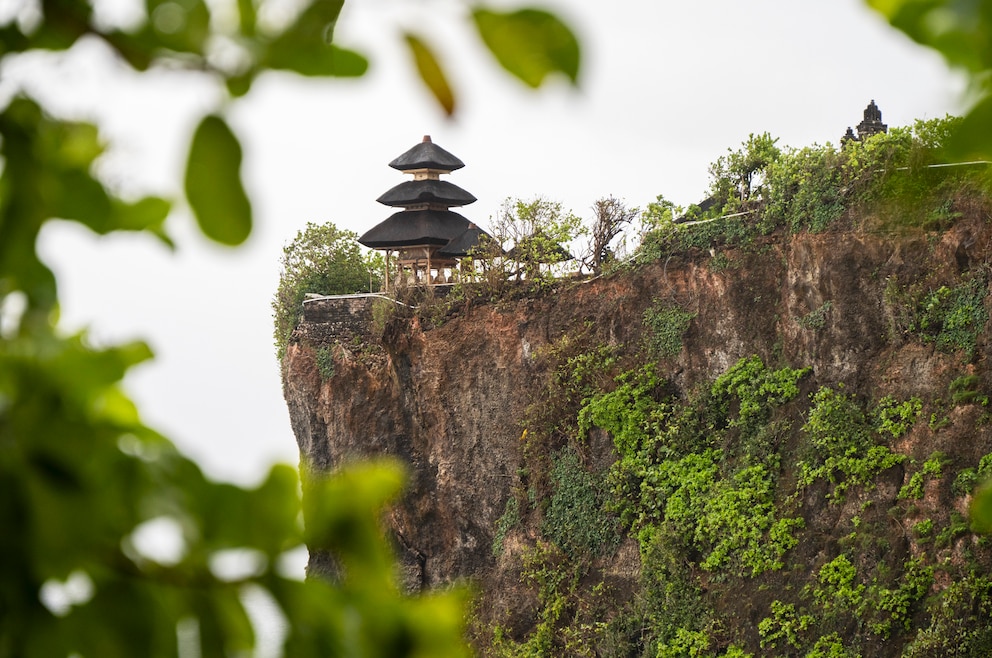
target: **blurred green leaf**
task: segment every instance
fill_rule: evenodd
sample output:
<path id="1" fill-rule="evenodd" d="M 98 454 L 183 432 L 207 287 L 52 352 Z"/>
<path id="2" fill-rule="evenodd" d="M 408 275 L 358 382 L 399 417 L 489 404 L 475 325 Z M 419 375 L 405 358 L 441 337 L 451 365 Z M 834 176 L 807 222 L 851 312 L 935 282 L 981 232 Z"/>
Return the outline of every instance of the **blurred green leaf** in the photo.
<path id="1" fill-rule="evenodd" d="M 455 100 L 454 95 L 438 59 L 422 39 L 408 32 L 404 37 L 414 59 L 414 62 L 421 79 L 426 85 L 447 115 L 451 116 L 455 110 Z"/>
<path id="2" fill-rule="evenodd" d="M 146 43 L 177 52 L 197 54 L 204 54 L 207 41 L 211 35 L 210 22 L 211 18 L 209 8 L 204 0 L 146 0 L 146 8 L 149 20 L 142 35 Z"/>
<path id="3" fill-rule="evenodd" d="M 956 157 L 979 157 L 992 160 L 992 103 L 989 84 L 992 79 L 992 2 L 985 0 L 962 2 L 955 0 L 866 0 L 867 4 L 880 13 L 895 27 L 920 44 L 938 51 L 951 66 L 959 67 L 968 73 L 976 90 L 980 91 L 980 98 L 966 117 L 952 143 L 950 150 Z"/>
<path id="4" fill-rule="evenodd" d="M 254 69 L 250 69 L 240 74 L 231 76 L 226 78 L 225 82 L 228 92 L 234 97 L 240 97 L 246 95 L 250 90 L 254 79 L 254 75 L 258 72 Z"/>
<path id="5" fill-rule="evenodd" d="M 369 64 L 364 57 L 352 51 L 340 48 L 332 44 L 334 30 L 344 0 L 314 0 L 300 15 L 297 20 L 269 45 L 267 54 L 260 63 L 263 67 L 293 71 L 306 76 L 329 76 L 348 77 L 365 75 Z"/>
<path id="6" fill-rule="evenodd" d="M 307 76 L 358 77 L 364 75 L 368 68 L 368 61 L 358 53 L 329 44 L 309 44 L 306 48 L 295 45 L 290 45 L 281 40 L 273 44 L 265 63 L 269 68 L 288 70 Z"/>
<path id="7" fill-rule="evenodd" d="M 321 549 L 330 551 L 343 565 L 348 577 L 390 591 L 395 590 L 394 575 L 389 567 L 394 558 L 384 542 L 379 520 L 383 508 L 400 493 L 405 479 L 405 471 L 397 461 L 380 460 L 376 462 L 353 464 L 328 477 L 317 477 L 305 486 L 304 505 L 307 543 L 311 550 Z"/>
<path id="8" fill-rule="evenodd" d="M 111 199 L 111 208 L 110 221 L 106 225 L 106 231 L 101 231 L 95 227 L 96 232 L 107 232 L 116 228 L 123 230 L 148 231 L 160 239 L 168 246 L 172 247 L 173 243 L 164 230 L 164 225 L 171 209 L 171 202 L 158 197 L 146 197 L 134 202 L 126 202 L 119 199 Z"/>
<path id="9" fill-rule="evenodd" d="M 182 601 L 181 592 L 178 588 L 163 588 L 157 583 L 141 578 L 122 578 L 106 573 L 94 573 L 95 595 L 89 603 L 75 609 L 57 629 L 67 648 L 86 656 L 104 656 L 111 658 L 131 656 L 177 655 L 176 631 L 176 620 L 186 615 Z M 112 618 L 112 625 L 106 622 Z"/>
<path id="10" fill-rule="evenodd" d="M 197 539 L 206 553 L 230 548 L 249 547 L 262 551 L 271 559 L 301 544 L 303 539 L 299 521 L 300 501 L 296 474 L 290 466 L 277 465 L 272 468 L 266 480 L 256 489 L 243 489 L 234 485 L 203 480 L 190 489 L 190 478 L 185 478 L 189 504 L 197 519 Z"/>
<path id="11" fill-rule="evenodd" d="M 229 245 L 238 245 L 248 238 L 252 226 L 251 205 L 241 181 L 240 170 L 242 155 L 241 147 L 236 137 L 222 118 L 216 115 L 208 115 L 201 121 L 194 134 L 187 162 L 185 177 L 185 189 L 187 198 L 203 233 L 215 241 Z"/>
<path id="12" fill-rule="evenodd" d="M 254 632 L 250 621 L 238 597 L 238 590 L 233 587 L 214 588 L 204 595 L 195 598 L 194 609 L 197 615 L 199 635 L 203 653 L 208 656 L 229 656 L 250 650 L 254 645 Z"/>
<path id="13" fill-rule="evenodd" d="M 975 72 L 987 69 L 992 65 L 992 3 L 983 0 L 975 2 L 960 2 L 956 0 L 866 0 L 868 5 L 886 17 L 892 25 L 919 43 L 936 49 L 953 65 Z"/>
<path id="14" fill-rule="evenodd" d="M 555 15 L 539 9 L 526 8 L 511 12 L 500 12 L 479 7 L 473 10 L 473 16 L 479 35 L 503 68 L 532 88 L 538 88 L 548 75 L 554 73 L 564 74 L 574 86 L 577 82 L 580 64 L 580 50 L 578 41 L 570 28 Z"/>
<path id="15" fill-rule="evenodd" d="M 242 35 L 249 37 L 254 36 L 257 16 L 255 4 L 255 0 L 237 0 L 240 24 L 240 31 Z"/>
<path id="16" fill-rule="evenodd" d="M 957 159 L 984 158 L 992 156 L 992 111 L 992 96 L 987 96 L 975 105 L 957 125 L 949 138 L 947 148 L 948 154 Z"/>

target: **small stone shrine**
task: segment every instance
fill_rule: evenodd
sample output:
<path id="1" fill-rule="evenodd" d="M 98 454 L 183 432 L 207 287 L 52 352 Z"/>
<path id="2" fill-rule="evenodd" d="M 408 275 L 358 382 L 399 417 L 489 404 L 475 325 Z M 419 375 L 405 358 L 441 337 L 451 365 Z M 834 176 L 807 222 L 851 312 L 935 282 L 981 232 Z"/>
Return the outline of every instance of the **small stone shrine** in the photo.
<path id="1" fill-rule="evenodd" d="M 386 259 L 386 289 L 404 285 L 433 285 L 453 282 L 459 259 L 466 257 L 484 232 L 463 216 L 449 209 L 477 201 L 471 193 L 439 177 L 465 166 L 461 160 L 432 142 L 430 136 L 424 136 L 423 141 L 390 162 L 389 166 L 413 177 L 389 190 L 377 199 L 379 203 L 396 208 L 403 208 L 365 233 L 358 240 L 362 245 L 384 252 Z"/>
<path id="2" fill-rule="evenodd" d="M 846 133 L 841 139 L 841 144 L 851 141 L 862 141 L 869 136 L 887 132 L 887 125 L 882 123 L 882 115 L 880 110 L 873 99 L 863 112 L 863 121 L 857 125 L 857 136 L 854 132 L 851 127 L 848 127 Z"/>

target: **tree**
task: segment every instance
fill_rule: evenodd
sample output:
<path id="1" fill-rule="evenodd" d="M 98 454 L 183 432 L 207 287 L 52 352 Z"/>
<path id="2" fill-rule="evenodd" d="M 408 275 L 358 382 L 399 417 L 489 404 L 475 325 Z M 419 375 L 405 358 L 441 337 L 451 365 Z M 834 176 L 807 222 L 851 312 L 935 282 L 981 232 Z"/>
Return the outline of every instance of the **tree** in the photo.
<path id="1" fill-rule="evenodd" d="M 743 203 L 749 201 L 763 177 L 767 167 L 779 157 L 780 151 L 776 145 L 778 138 L 773 138 L 767 132 L 760 135 L 750 134 L 747 141 L 737 151 L 729 149 L 727 154 L 717 159 L 710 167 L 709 172 L 712 180 L 711 194 L 725 206 L 730 203 L 732 208 L 737 206 L 737 202 Z"/>
<path id="2" fill-rule="evenodd" d="M 649 203 L 645 209 L 640 215 L 641 230 L 642 238 L 644 234 L 659 228 L 670 226 L 684 211 L 682 207 L 667 199 L 663 195 L 659 194 L 654 201 Z"/>
<path id="3" fill-rule="evenodd" d="M 542 266 L 555 264 L 574 259 L 569 250 L 571 241 L 585 233 L 580 218 L 565 210 L 560 203 L 538 197 L 528 201 L 506 198 L 491 224 L 493 240 L 488 241 L 490 253 L 484 258 L 484 267 L 491 271 L 495 268 L 500 279 L 504 281 L 508 278 L 538 282 L 547 280 L 551 275 L 550 269 L 542 271 Z"/>
<path id="4" fill-rule="evenodd" d="M 401 595 L 379 521 L 381 511 L 403 486 L 403 468 L 394 462 L 348 467 L 329 477 L 307 473 L 302 524 L 299 480 L 295 468 L 276 465 L 258 488 L 212 482 L 162 435 L 145 425 L 121 384 L 129 368 L 152 357 L 142 342 L 97 349 L 84 333 L 68 335 L 59 327 L 56 277 L 36 254 L 42 225 L 54 218 L 81 223 L 99 234 L 137 230 L 172 244 L 164 228 L 172 203 L 154 196 L 127 200 L 97 177 L 94 164 L 104 148 L 96 126 L 56 118 L 37 102 L 22 95 L 0 102 L 0 556 L 0 656 L 174 656 L 181 652 L 176 630 L 183 627 L 189 655 L 222 656 L 251 651 L 255 636 L 242 602 L 247 591 L 265 590 L 288 619 L 283 651 L 291 656 L 462 656 L 463 595 L 456 591 L 410 598 Z M 133 29 L 110 28 L 94 14 L 94 3 L 72 0 L 42 0 L 0 17 L 0 68 L 20 54 L 36 50 L 67 50 L 82 37 L 99 40 L 138 72 L 158 65 L 213 78 L 230 96 L 199 121 L 188 148 L 184 195 L 204 235 L 229 246 L 241 244 L 252 231 L 252 203 L 241 181 L 241 145 L 222 114 L 232 98 L 244 96 L 260 73 L 278 71 L 318 77 L 363 75 L 366 59 L 331 42 L 342 0 L 307 0 L 293 5 L 300 13 L 281 29 L 256 24 L 256 2 L 147 1 Z M 532 87 L 556 72 L 576 81 L 580 51 L 571 31 L 551 13 L 532 9 L 502 12 L 475 6 L 471 25 L 504 68 Z M 300 582 L 279 573 L 279 557 L 305 541 L 311 548 L 330 550 L 343 566 L 339 583 Z M 169 558 L 144 552 L 140 538 L 148 527 L 169 528 L 182 548 Z M 448 113 L 455 108 L 439 94 L 440 61 L 410 43 L 421 75 Z M 247 558 L 250 566 L 234 574 L 218 566 L 232 552 Z M 234 48 L 238 58 L 217 56 Z"/>
<path id="5" fill-rule="evenodd" d="M 603 265 L 614 259 L 614 253 L 611 246 L 616 238 L 622 233 L 625 227 L 630 225 L 640 214 L 639 208 L 627 208 L 622 201 L 611 196 L 598 199 L 592 206 L 593 214 L 593 224 L 583 260 L 584 265 L 597 274 L 601 272 Z"/>
<path id="6" fill-rule="evenodd" d="M 358 235 L 351 231 L 339 229 L 332 223 L 320 225 L 309 222 L 283 250 L 279 285 L 272 302 L 275 330 L 275 340 L 278 358 L 282 358 L 291 333 L 296 328 L 302 315 L 302 305 L 307 293 L 330 295 L 372 292 L 379 289 L 384 269 L 382 256 L 376 253 L 365 253 L 357 241 Z"/>

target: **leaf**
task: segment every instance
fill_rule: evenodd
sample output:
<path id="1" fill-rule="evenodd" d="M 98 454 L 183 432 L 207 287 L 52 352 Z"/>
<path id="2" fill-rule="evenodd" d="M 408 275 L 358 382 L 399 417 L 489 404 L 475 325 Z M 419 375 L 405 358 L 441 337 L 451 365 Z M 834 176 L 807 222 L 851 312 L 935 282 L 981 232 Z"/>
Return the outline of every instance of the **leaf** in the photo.
<path id="1" fill-rule="evenodd" d="M 577 84 L 580 62 L 580 50 L 578 42 L 570 28 L 556 16 L 543 10 L 527 8 L 508 13 L 498 12 L 483 8 L 473 9 L 473 18 L 482 40 L 504 68 L 532 88 L 537 88 L 543 83 L 547 75 L 556 72 L 564 74 L 573 85 Z"/>
<path id="2" fill-rule="evenodd" d="M 374 462 L 352 464 L 328 476 L 314 478 L 305 488 L 303 508 L 306 527 L 307 543 L 311 550 L 329 550 L 343 563 L 350 582 L 381 588 L 383 592 L 395 587 L 394 575 L 390 571 L 393 555 L 383 539 L 378 517 L 384 507 L 399 495 L 405 480 L 405 471 L 397 460 L 381 459 Z"/>
<path id="3" fill-rule="evenodd" d="M 455 107 L 455 99 L 451 88 L 437 58 L 429 47 L 419 37 L 407 32 L 404 36 L 414 58 L 414 61 L 421 79 L 425 83 L 448 116 L 454 115 Z"/>
<path id="4" fill-rule="evenodd" d="M 992 96 L 986 96 L 974 107 L 968 113 L 952 133 L 948 143 L 948 153 L 959 159 L 977 158 L 992 159 Z"/>
<path id="5" fill-rule="evenodd" d="M 992 14 L 992 9 L 987 2 L 953 2 L 946 0 L 867 0 L 868 5 L 883 15 L 893 26 L 920 44 L 936 49 L 953 65 L 963 67 L 975 74 L 992 67 L 992 50 L 988 45 L 988 27 Z"/>
<path id="6" fill-rule="evenodd" d="M 276 69 L 290 70 L 305 76 L 327 76 L 348 77 L 361 76 L 367 71 L 368 63 L 364 57 L 352 51 L 340 48 L 332 44 L 333 32 L 344 0 L 315 0 L 300 15 L 297 20 L 271 43 L 267 53 L 262 59 L 261 66 Z"/>
<path id="7" fill-rule="evenodd" d="M 210 22 L 210 10 L 205 0 L 145 0 L 149 21 L 142 32 L 142 41 L 146 44 L 152 44 L 178 52 L 204 54 L 206 45 L 212 36 Z"/>
<path id="8" fill-rule="evenodd" d="M 189 482 L 196 482 L 196 489 L 189 504 L 200 526 L 197 533 L 205 548 L 212 551 L 233 548 L 250 548 L 259 550 L 269 556 L 276 556 L 300 544 L 303 539 L 298 527 L 300 504 L 298 493 L 298 481 L 295 470 L 288 466 L 274 466 L 263 484 L 256 489 L 247 490 L 227 483 L 215 483 L 196 477 L 187 477 L 186 489 L 191 489 Z"/>
<path id="9" fill-rule="evenodd" d="M 240 22 L 239 27 L 241 34 L 247 37 L 252 37 L 255 33 L 257 14 L 255 4 L 255 0 L 237 0 Z"/>
<path id="10" fill-rule="evenodd" d="M 187 198 L 201 229 L 206 236 L 220 243 L 233 246 L 242 243 L 251 232 L 252 222 L 251 204 L 243 187 L 240 176 L 242 152 L 239 142 L 224 120 L 216 115 L 208 115 L 201 121 L 194 134 L 187 163 L 185 178 L 185 190 Z"/>
<path id="11" fill-rule="evenodd" d="M 157 197 L 145 197 L 135 202 L 130 203 L 115 199 L 111 199 L 113 218 L 112 224 L 122 230 L 146 230 L 160 239 L 166 246 L 173 248 L 174 244 L 165 231 L 164 224 L 171 208 L 170 201 Z"/>

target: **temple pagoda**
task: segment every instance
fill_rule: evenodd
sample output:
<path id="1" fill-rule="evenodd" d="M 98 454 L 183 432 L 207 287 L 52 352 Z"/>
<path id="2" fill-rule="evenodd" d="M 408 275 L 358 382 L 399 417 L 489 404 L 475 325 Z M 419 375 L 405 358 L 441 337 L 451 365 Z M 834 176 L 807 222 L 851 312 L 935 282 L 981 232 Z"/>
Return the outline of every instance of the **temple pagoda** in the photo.
<path id="1" fill-rule="evenodd" d="M 863 112 L 863 121 L 857 125 L 857 136 L 850 126 L 848 127 L 846 133 L 841 139 L 841 144 L 853 141 L 862 141 L 872 135 L 887 132 L 887 125 L 882 122 L 882 115 L 873 98 Z"/>
<path id="2" fill-rule="evenodd" d="M 449 182 L 441 180 L 440 176 L 464 167 L 461 160 L 432 142 L 430 136 L 424 136 L 423 141 L 390 162 L 389 166 L 414 177 L 386 191 L 376 201 L 394 208 L 403 208 L 358 238 L 362 245 L 385 252 L 386 260 L 386 288 L 390 288 L 390 271 L 394 272 L 394 284 L 434 284 L 450 282 L 459 259 L 465 257 L 478 242 L 483 232 L 463 216 L 449 209 L 476 202 L 474 195 Z"/>

